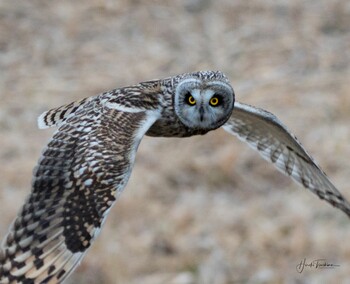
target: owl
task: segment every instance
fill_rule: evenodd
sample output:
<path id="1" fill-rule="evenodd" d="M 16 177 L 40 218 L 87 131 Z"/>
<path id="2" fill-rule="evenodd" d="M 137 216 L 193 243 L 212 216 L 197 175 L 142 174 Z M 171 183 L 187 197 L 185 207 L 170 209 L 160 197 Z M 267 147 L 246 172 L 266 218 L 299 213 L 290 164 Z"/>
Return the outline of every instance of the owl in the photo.
<path id="1" fill-rule="evenodd" d="M 235 94 L 229 81 L 223 73 L 218 71 L 200 71 L 157 80 L 147 81 L 132 86 L 120 88 L 65 105 L 45 112 L 38 119 L 39 128 L 56 126 L 57 130 L 43 152 L 33 173 L 31 191 L 18 215 L 14 221 L 2 243 L 0 254 L 0 283 L 62 283 L 74 270 L 98 235 L 105 221 L 109 211 L 126 185 L 132 170 L 139 144 L 144 135 L 159 137 L 186 137 L 205 134 L 221 127 L 229 133 L 246 142 L 279 170 L 332 205 L 340 209 L 350 216 L 350 205 L 298 141 L 274 115 L 264 110 L 235 101 Z"/>

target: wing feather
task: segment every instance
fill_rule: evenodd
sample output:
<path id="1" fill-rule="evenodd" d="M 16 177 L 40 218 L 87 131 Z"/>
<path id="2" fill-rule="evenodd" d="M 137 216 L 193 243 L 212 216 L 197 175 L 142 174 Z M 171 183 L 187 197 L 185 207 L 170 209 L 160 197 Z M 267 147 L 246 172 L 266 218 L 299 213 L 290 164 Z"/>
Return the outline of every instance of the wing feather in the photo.
<path id="1" fill-rule="evenodd" d="M 334 206 L 340 209 L 350 216 L 350 204 L 342 195 L 331 182 L 326 175 L 313 159 L 306 151 L 296 137 L 288 131 L 288 130 L 277 117 L 267 111 L 244 104 L 236 102 L 233 112 L 230 118 L 223 127 L 229 133 L 236 136 L 261 154 L 263 158 L 273 163 L 279 171 L 287 175 L 297 182 Z"/>
<path id="2" fill-rule="evenodd" d="M 123 112 L 103 106 L 92 100 L 83 100 L 89 104 L 81 107 L 81 102 L 69 104 L 67 108 L 58 108 L 58 113 L 49 110 L 43 117 L 46 125 L 51 126 L 59 120 L 59 128 L 44 151 L 34 172 L 32 191 L 9 231 L 7 236 L 2 245 L 0 256 L 0 283 L 60 283 L 73 271 L 97 236 L 105 220 L 107 213 L 126 184 L 131 172 L 137 148 L 143 136 L 149 128 L 159 117 L 159 111 L 149 110 L 132 113 Z M 74 111 L 74 115 L 69 115 Z"/>

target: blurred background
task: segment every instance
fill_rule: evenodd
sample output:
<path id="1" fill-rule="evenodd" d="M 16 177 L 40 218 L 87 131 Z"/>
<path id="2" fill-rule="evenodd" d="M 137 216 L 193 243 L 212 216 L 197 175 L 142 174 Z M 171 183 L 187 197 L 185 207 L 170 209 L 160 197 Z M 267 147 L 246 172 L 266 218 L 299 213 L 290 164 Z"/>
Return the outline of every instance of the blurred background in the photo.
<path id="1" fill-rule="evenodd" d="M 190 0 L 172 1 L 156 0 L 84 1 L 0 0 L 0 234 L 2 238 L 30 190 L 31 174 L 41 151 L 54 130 L 38 131 L 35 118 L 45 110 L 111 89 L 155 78 L 161 78 L 186 72 L 209 69 L 225 71 L 234 86 L 237 100 L 264 108 L 276 114 L 302 142 L 345 196 L 350 199 L 348 180 L 350 171 L 350 2 L 345 0 L 273 1 Z M 350 261 L 350 225 L 348 217 L 284 177 L 249 148 L 221 129 L 205 136 L 183 139 L 145 138 L 140 146 L 134 170 L 127 188 L 111 212 L 101 234 L 68 283 L 171 283 L 175 284 L 272 283 L 345 283 L 349 281 Z M 324 258 L 329 262 L 341 266 L 331 270 L 307 269 L 298 274 L 296 267 L 305 257 L 307 261 Z"/>

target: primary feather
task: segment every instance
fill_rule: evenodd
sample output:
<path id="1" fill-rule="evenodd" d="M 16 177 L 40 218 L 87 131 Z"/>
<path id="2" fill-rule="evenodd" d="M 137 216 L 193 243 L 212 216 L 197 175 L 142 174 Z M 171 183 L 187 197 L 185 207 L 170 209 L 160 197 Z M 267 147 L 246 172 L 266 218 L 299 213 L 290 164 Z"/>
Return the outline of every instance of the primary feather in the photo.
<path id="1" fill-rule="evenodd" d="M 18 215 L 2 245 L 2 250 L 0 258 L 0 283 L 60 283 L 67 278 L 77 265 L 98 234 L 105 220 L 107 213 L 126 184 L 131 172 L 137 148 L 143 136 L 160 114 L 157 109 L 150 109 L 135 113 L 127 113 L 116 110 L 104 105 L 104 99 L 108 98 L 108 93 L 94 99 L 88 99 L 62 107 L 47 112 L 41 117 L 47 126 L 55 125 L 59 126 L 43 153 L 34 172 L 32 191 Z"/>
<path id="2" fill-rule="evenodd" d="M 267 111 L 237 102 L 229 120 L 223 127 L 226 131 L 236 136 L 261 154 L 263 158 L 274 164 L 278 170 L 287 175 L 297 182 L 334 206 L 340 209 L 350 216 L 350 204 L 341 194 L 331 182 L 326 175 L 306 151 L 297 139 L 280 121 L 277 117 Z"/>

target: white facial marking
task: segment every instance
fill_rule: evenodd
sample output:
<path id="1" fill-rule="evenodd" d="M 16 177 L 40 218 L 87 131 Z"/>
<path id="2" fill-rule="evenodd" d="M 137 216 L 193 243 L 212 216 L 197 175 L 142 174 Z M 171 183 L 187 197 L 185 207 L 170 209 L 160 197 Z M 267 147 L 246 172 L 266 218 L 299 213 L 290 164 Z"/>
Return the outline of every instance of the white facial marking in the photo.
<path id="1" fill-rule="evenodd" d="M 234 95 L 231 86 L 227 83 L 219 81 L 214 81 L 210 82 L 204 81 L 194 78 L 190 78 L 182 81 L 176 88 L 174 104 L 176 113 L 182 122 L 187 126 L 191 128 L 202 129 L 214 129 L 222 125 L 228 118 L 232 111 L 234 99 Z M 217 96 L 220 100 L 217 105 L 212 105 L 210 102 L 213 96 Z M 189 102 L 189 94 L 195 100 L 195 104 Z"/>

